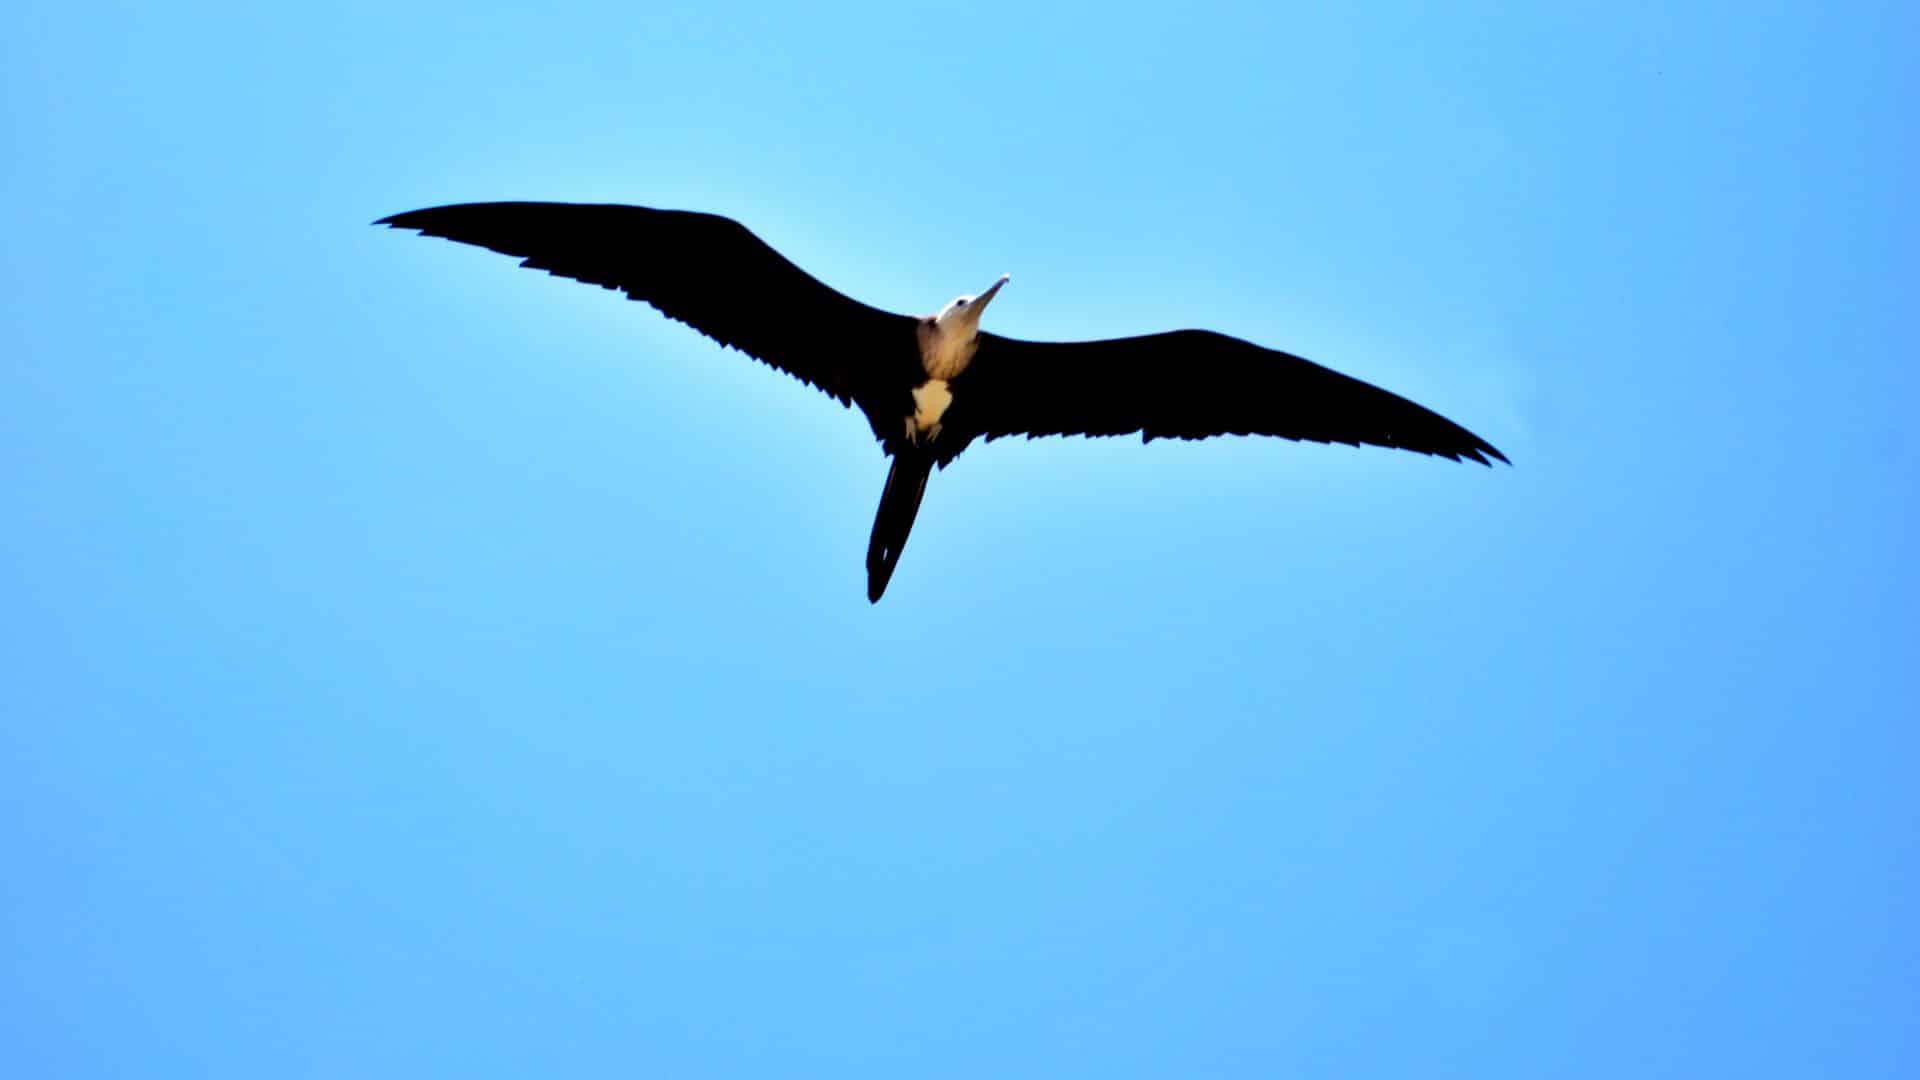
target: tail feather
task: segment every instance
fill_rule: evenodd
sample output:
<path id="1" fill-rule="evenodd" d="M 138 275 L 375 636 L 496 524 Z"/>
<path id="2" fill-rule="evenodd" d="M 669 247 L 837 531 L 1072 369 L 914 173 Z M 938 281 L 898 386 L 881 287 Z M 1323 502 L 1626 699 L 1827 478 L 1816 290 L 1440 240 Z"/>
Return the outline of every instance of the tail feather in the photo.
<path id="1" fill-rule="evenodd" d="M 894 456 L 876 514 L 866 560 L 868 575 L 868 594 L 870 602 L 877 602 L 886 589 L 913 526 L 933 463 L 932 456 L 905 451 Z"/>

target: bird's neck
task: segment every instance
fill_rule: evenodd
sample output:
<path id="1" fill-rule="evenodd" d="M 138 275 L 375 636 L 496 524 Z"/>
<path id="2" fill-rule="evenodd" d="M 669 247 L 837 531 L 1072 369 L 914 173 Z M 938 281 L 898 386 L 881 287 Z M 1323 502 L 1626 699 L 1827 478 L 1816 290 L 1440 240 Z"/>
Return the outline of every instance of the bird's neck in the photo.
<path id="1" fill-rule="evenodd" d="M 945 380 L 952 379 L 964 371 L 976 352 L 978 345 L 976 327 L 970 324 L 955 323 L 945 324 L 936 321 L 929 325 L 923 322 L 919 329 L 919 343 L 923 369 L 930 378 Z"/>

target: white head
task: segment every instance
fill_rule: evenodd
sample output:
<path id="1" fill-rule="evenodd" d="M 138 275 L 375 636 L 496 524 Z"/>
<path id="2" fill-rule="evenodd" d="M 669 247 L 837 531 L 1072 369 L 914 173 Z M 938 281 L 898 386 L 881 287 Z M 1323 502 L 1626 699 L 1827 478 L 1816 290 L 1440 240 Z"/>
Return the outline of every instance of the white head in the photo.
<path id="1" fill-rule="evenodd" d="M 997 293 L 1010 279 L 1010 275 L 1003 275 L 980 295 L 958 297 L 943 308 L 932 320 L 942 338 L 958 336 L 961 340 L 970 340 L 977 333 L 980 318 L 985 309 Z"/>

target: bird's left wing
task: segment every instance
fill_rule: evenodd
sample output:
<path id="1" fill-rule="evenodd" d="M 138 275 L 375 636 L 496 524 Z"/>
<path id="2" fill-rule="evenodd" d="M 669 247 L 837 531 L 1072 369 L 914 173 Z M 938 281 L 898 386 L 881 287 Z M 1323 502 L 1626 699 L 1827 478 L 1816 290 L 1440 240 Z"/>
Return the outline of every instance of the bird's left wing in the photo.
<path id="1" fill-rule="evenodd" d="M 1369 444 L 1485 464 L 1506 458 L 1491 444 L 1444 417 L 1395 394 L 1298 357 L 1209 331 L 1185 330 L 1144 336 L 1088 342 L 1040 343 L 984 334 L 949 423 L 992 439 L 1009 435 L 1116 435 L 1142 432 L 1145 438 L 1197 439 L 1224 434 L 1256 434 L 1327 443 Z"/>
<path id="2" fill-rule="evenodd" d="M 478 246 L 522 259 L 521 265 L 624 292 L 715 340 L 795 376 L 846 404 L 864 399 L 877 360 L 893 354 L 914 355 L 914 319 L 858 303 L 815 279 L 732 219 L 710 214 L 629 206 L 527 202 L 498 202 L 452 205 L 397 214 L 374 222 Z"/>

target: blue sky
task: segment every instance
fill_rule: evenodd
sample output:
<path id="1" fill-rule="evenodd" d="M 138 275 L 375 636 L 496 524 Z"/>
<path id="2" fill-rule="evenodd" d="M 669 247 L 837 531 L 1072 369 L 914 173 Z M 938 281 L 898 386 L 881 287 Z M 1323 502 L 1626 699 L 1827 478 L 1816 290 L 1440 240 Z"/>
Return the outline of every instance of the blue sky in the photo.
<path id="1" fill-rule="evenodd" d="M 452 4 L 98 5 L 25 1 L 0 11 L 0 821 L 0 1044 L 14 1076 L 1912 1076 L 1916 1065 L 1916 712 L 1916 259 L 1915 10 L 1909 5 L 1369 5 L 540 5 L 512 14 Z M 885 464 L 856 415 L 615 295 L 517 270 L 503 257 L 367 227 L 376 216 L 445 202 L 513 198 L 627 202 L 725 212 L 852 296 L 918 312 L 1012 272 L 989 328 L 1044 339 L 1210 326 L 1309 356 L 1440 409 L 1508 452 L 1511 470 L 1272 440 L 994 442 L 938 476 L 886 600 L 867 606 L 861 557 Z"/>

